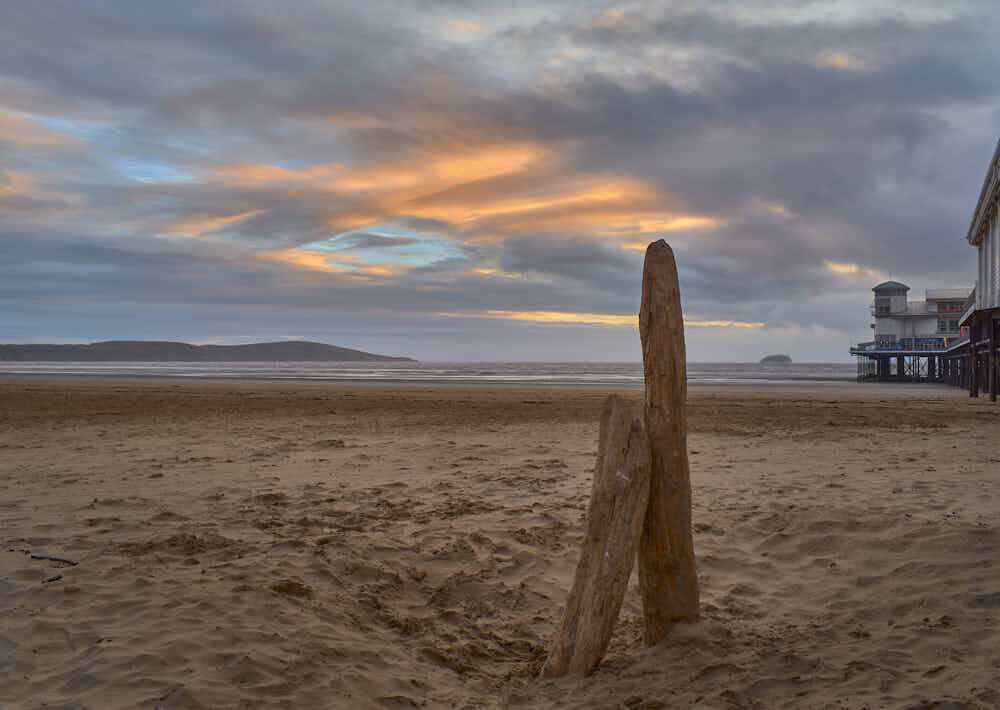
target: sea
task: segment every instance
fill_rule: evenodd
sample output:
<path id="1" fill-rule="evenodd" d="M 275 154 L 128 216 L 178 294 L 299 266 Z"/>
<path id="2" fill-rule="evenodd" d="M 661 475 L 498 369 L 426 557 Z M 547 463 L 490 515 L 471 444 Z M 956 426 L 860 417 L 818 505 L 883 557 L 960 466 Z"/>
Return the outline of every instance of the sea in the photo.
<path id="1" fill-rule="evenodd" d="M 220 379 L 391 383 L 541 385 L 643 387 L 643 368 L 640 362 L 401 362 L 0 362 L 0 375 L 27 375 L 207 379 Z M 689 385 L 738 385 L 837 384 L 856 380 L 855 363 L 800 363 L 782 364 L 689 362 L 686 367 Z"/>

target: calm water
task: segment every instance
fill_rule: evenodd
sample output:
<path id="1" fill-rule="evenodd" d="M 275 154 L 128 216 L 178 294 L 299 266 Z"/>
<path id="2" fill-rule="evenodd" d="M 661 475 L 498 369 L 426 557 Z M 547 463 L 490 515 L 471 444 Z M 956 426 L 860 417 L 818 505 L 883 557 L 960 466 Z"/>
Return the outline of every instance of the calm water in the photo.
<path id="1" fill-rule="evenodd" d="M 606 386 L 643 386 L 642 363 L 575 362 L 511 363 L 382 362 L 374 363 L 326 363 L 304 362 L 257 363 L 111 362 L 34 363 L 28 362 L 0 362 L 0 374 L 36 374 L 203 378 L 238 378 L 242 379 L 392 382 L 597 385 Z M 856 372 L 854 363 L 809 363 L 765 366 L 755 363 L 688 363 L 688 379 L 691 384 L 782 384 L 808 382 L 841 382 L 855 380 Z"/>

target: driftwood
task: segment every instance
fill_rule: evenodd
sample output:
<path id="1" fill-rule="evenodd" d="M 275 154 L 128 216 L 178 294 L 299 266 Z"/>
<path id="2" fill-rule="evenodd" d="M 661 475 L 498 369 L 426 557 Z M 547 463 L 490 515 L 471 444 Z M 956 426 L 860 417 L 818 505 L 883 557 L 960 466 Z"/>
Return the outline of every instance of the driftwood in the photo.
<path id="1" fill-rule="evenodd" d="M 598 453 L 586 531 L 573 585 L 567 600 L 561 623 L 542 671 L 542 676 L 555 677 L 571 673 L 589 674 L 594 671 L 604 654 L 618 616 L 633 566 L 644 520 L 649 493 L 650 469 L 650 447 L 640 415 L 619 397 L 612 395 L 605 402 L 601 416 Z"/>
<path id="2" fill-rule="evenodd" d="M 652 466 L 649 502 L 638 555 L 639 577 L 644 609 L 645 641 L 651 645 L 661 641 L 675 622 L 696 620 L 699 614 L 699 596 L 691 527 L 691 490 L 687 452 L 686 369 L 683 324 L 676 267 L 672 251 L 662 239 L 649 245 L 645 258 L 639 323 L 645 374 L 645 426 L 650 441 Z"/>
<path id="3" fill-rule="evenodd" d="M 676 267 L 670 247 L 662 239 L 648 246 L 644 266 L 639 324 L 643 353 L 646 395 L 641 417 L 616 396 L 609 397 L 602 410 L 598 452 L 586 530 L 573 584 L 559 628 L 541 674 L 552 677 L 573 673 L 589 674 L 595 670 L 608 645 L 636 558 L 644 612 L 645 641 L 652 646 L 664 638 L 675 622 L 697 620 L 699 613 L 698 587 L 691 528 L 691 491 L 686 442 L 687 428 L 686 369 L 683 324 Z"/>
<path id="4" fill-rule="evenodd" d="M 79 563 L 75 561 L 58 557 L 30 554 L 31 559 L 52 561 L 61 563 L 73 566 L 77 566 Z"/>

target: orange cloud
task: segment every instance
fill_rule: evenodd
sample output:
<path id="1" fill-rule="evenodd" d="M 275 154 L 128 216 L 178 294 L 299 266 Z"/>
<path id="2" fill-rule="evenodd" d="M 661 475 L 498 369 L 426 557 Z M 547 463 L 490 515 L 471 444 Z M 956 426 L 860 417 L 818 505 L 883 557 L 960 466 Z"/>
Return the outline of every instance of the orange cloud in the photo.
<path id="1" fill-rule="evenodd" d="M 454 19 L 446 21 L 445 26 L 449 33 L 460 38 L 467 38 L 471 36 L 479 35 L 485 31 L 485 27 L 481 23 L 467 20 Z"/>
<path id="2" fill-rule="evenodd" d="M 0 111 L 0 143 L 6 143 L 27 148 L 50 148 L 64 146 L 78 142 L 76 138 L 60 133 L 45 129 L 10 112 Z"/>
<path id="3" fill-rule="evenodd" d="M 263 212 L 259 209 L 227 216 L 207 215 L 191 215 L 171 223 L 166 227 L 166 231 L 172 234 L 195 237 L 199 237 L 211 232 L 216 232 L 249 219 Z"/>
<path id="4" fill-rule="evenodd" d="M 0 176 L 0 195 L 14 195 L 27 194 L 31 192 L 34 186 L 36 181 L 30 174 L 20 171 L 5 170 Z"/>
<path id="5" fill-rule="evenodd" d="M 826 269 L 842 276 L 864 277 L 870 280 L 879 281 L 885 281 L 887 278 L 885 274 L 875 269 L 866 267 L 853 263 L 845 263 L 829 261 L 825 261 L 824 265 Z"/>
<path id="6" fill-rule="evenodd" d="M 62 176 L 56 173 L 34 173 L 16 170 L 5 170 L 0 165 L 0 214 L 17 214 L 20 218 L 35 221 L 48 221 L 58 215 L 63 218 L 85 214 L 87 210 L 87 201 L 84 195 L 80 193 L 58 191 L 51 186 Z"/>
<path id="7" fill-rule="evenodd" d="M 482 317 L 538 323 L 591 325 L 621 327 L 638 327 L 638 314 L 610 314 L 546 311 L 488 310 L 472 314 L 450 313 L 442 313 L 437 315 L 460 317 Z M 684 318 L 684 325 L 692 327 L 716 327 L 752 329 L 764 327 L 765 322 L 754 322 L 719 320 L 704 320 L 693 318 Z"/>
<path id="8" fill-rule="evenodd" d="M 426 193 L 463 183 L 492 178 L 517 172 L 541 160 L 546 151 L 535 144 L 521 142 L 500 144 L 439 155 L 422 155 L 410 160 L 349 168 L 339 163 L 331 163 L 299 168 L 290 168 L 263 164 L 234 164 L 219 166 L 212 171 L 217 177 L 242 183 L 262 184 L 273 183 L 306 183 L 319 190 L 337 192 L 377 191 L 385 192 L 411 188 L 420 188 L 419 192 Z"/>
<path id="9" fill-rule="evenodd" d="M 844 71 L 864 72 L 873 70 L 872 62 L 843 50 L 825 51 L 814 58 L 813 63 L 816 67 L 836 69 Z"/>
<path id="10" fill-rule="evenodd" d="M 555 324 L 559 323 L 610 326 L 625 326 L 638 327 L 638 315 L 626 315 L 548 311 L 527 311 L 489 310 L 479 314 L 487 317 L 530 322 Z"/>
<path id="11" fill-rule="evenodd" d="M 523 280 L 527 278 L 525 274 L 517 272 L 508 272 L 493 268 L 474 268 L 473 272 L 480 275 L 506 279 Z"/>
<path id="12" fill-rule="evenodd" d="M 391 194 L 381 201 L 381 208 L 391 212 L 441 220 L 463 226 L 468 232 L 509 233 L 521 231 L 543 232 L 586 231 L 609 237 L 618 237 L 659 232 L 716 228 L 724 224 L 722 219 L 704 215 L 678 213 L 673 208 L 670 198 L 643 181 L 624 177 L 557 176 L 548 174 L 518 176 L 521 183 L 483 181 L 401 202 Z"/>
<path id="13" fill-rule="evenodd" d="M 620 204 L 630 199 L 626 186 L 614 183 L 590 187 L 537 197 L 497 199 L 477 205 L 462 204 L 456 205 L 442 204 L 443 200 L 435 200 L 417 206 L 411 211 L 418 216 L 432 217 L 458 223 L 475 221 L 487 218 L 514 215 L 528 215 L 584 206 L 590 208 Z"/>
<path id="14" fill-rule="evenodd" d="M 265 260 L 286 264 L 300 269 L 345 275 L 358 278 L 366 278 L 370 276 L 392 276 L 398 272 L 385 265 L 369 265 L 360 263 L 357 258 L 349 254 L 333 253 L 313 250 L 295 249 L 269 251 L 259 252 L 257 256 Z"/>
<path id="15" fill-rule="evenodd" d="M 323 219 L 323 223 L 327 228 L 336 233 L 352 231 L 372 227 L 386 220 L 386 216 L 374 211 L 366 214 L 357 212 L 345 213 L 335 213 L 327 216 Z"/>
<path id="16" fill-rule="evenodd" d="M 765 326 L 765 322 L 750 322 L 722 320 L 704 320 L 684 318 L 684 325 L 690 327 L 714 327 L 750 329 L 761 328 Z"/>
<path id="17" fill-rule="evenodd" d="M 300 169 L 290 169 L 273 165 L 247 164 L 234 164 L 217 167 L 213 172 L 226 180 L 244 184 L 295 183 L 310 182 L 320 180 L 328 180 L 334 177 L 343 170 L 343 165 L 331 163 Z"/>
<path id="18" fill-rule="evenodd" d="M 559 172 L 560 158 L 553 151 L 535 142 L 498 142 L 463 150 L 440 145 L 438 152 L 374 164 L 351 166 L 332 163 L 296 169 L 270 165 L 231 164 L 214 169 L 214 178 L 302 194 L 311 190 L 319 200 L 325 192 L 334 196 L 323 223 L 334 233 L 362 229 L 406 217 L 418 217 L 457 225 L 469 239 L 490 239 L 517 232 L 560 233 L 571 230 L 617 239 L 660 233 L 717 229 L 726 222 L 719 217 L 685 212 L 673 199 L 645 180 L 621 176 L 600 176 Z"/>
<path id="19" fill-rule="evenodd" d="M 324 252 L 290 249 L 288 250 L 261 252 L 257 254 L 263 259 L 291 265 L 300 268 L 331 273 L 343 273 L 349 270 L 335 263 L 339 255 L 334 255 Z"/>

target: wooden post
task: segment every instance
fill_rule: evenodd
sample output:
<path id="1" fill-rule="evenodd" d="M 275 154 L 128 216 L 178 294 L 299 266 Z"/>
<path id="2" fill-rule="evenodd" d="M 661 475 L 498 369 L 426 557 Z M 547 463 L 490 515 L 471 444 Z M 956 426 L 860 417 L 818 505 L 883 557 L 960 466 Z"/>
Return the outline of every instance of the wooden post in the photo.
<path id="1" fill-rule="evenodd" d="M 643 422 L 636 410 L 628 406 L 619 396 L 611 395 L 605 402 L 601 416 L 598 452 L 586 531 L 572 589 L 569 594 L 560 626 L 541 674 L 547 677 L 557 677 L 572 673 L 591 674 L 603 656 L 612 635 L 635 560 L 648 503 L 650 478 L 650 449 Z"/>
<path id="2" fill-rule="evenodd" d="M 652 467 L 649 502 L 638 555 L 640 585 L 643 599 L 646 643 L 651 645 L 661 641 L 675 622 L 696 620 L 699 615 L 699 595 L 691 526 L 691 489 L 687 451 L 686 366 L 683 324 L 676 266 L 671 248 L 662 239 L 648 245 L 645 257 L 639 325 L 642 344 L 645 376 L 645 424 L 650 443 Z"/>

